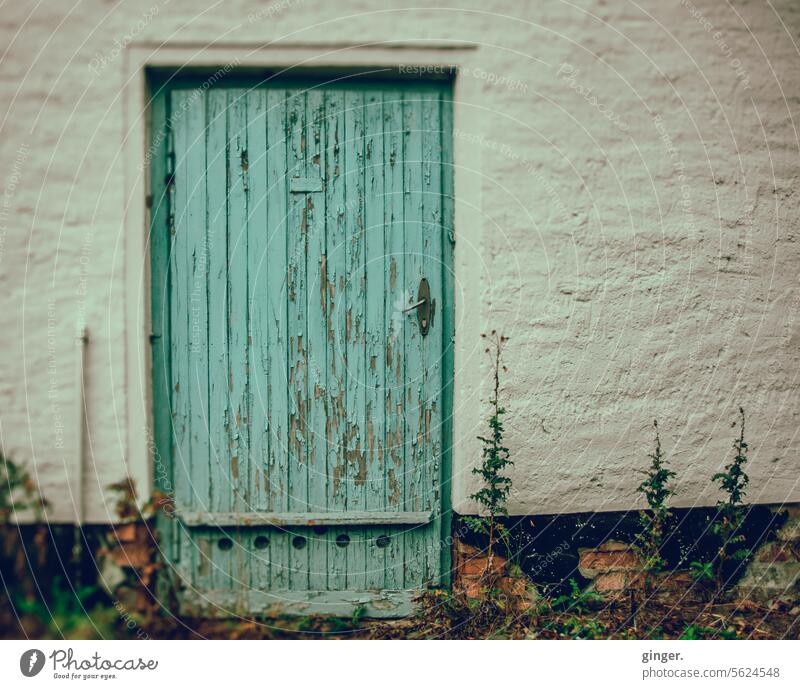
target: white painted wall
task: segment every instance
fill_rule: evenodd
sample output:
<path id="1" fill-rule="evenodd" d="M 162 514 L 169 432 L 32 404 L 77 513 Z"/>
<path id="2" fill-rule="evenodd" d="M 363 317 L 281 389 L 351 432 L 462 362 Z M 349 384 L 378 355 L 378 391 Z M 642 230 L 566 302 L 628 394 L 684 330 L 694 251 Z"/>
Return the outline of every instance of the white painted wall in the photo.
<path id="1" fill-rule="evenodd" d="M 512 513 L 531 514 L 635 508 L 636 469 L 646 465 L 655 417 L 680 481 L 679 504 L 713 504 L 716 497 L 708 479 L 730 455 L 736 406 L 747 407 L 752 451 L 750 499 L 760 502 L 800 501 L 800 458 L 797 453 L 800 229 L 798 106 L 800 102 L 799 6 L 791 0 L 763 3 L 673 0 L 642 3 L 461 1 L 462 9 L 403 9 L 398 2 L 291 0 L 216 3 L 188 0 L 111 3 L 89 0 L 74 5 L 19 0 L 4 7 L 0 34 L 0 195 L 0 282 L 4 297 L 0 320 L 0 440 L 7 455 L 29 466 L 52 505 L 51 519 L 72 520 L 78 491 L 74 332 L 82 319 L 88 326 L 86 474 L 83 482 L 87 519 L 105 522 L 113 513 L 106 485 L 129 475 L 147 483 L 145 271 L 142 181 L 133 162 L 144 154 L 140 60 L 183 46 L 176 54 L 191 61 L 198 47 L 216 42 L 219 55 L 245 55 L 250 63 L 267 63 L 288 52 L 259 49 L 266 43 L 294 44 L 302 57 L 334 62 L 340 45 L 373 43 L 376 63 L 431 64 L 449 61 L 441 46 L 469 43 L 476 49 L 460 52 L 456 110 L 458 338 L 454 507 L 467 512 L 482 420 L 479 402 L 488 373 L 479 332 L 496 327 L 510 337 L 504 388 L 509 443 L 515 462 Z M 386 42 L 417 45 L 414 50 L 387 49 Z"/>

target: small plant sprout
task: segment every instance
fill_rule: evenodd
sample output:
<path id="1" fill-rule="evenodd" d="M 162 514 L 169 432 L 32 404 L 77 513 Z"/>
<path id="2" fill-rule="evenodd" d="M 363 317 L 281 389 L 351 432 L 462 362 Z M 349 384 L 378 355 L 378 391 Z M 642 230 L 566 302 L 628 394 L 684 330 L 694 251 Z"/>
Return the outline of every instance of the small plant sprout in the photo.
<path id="1" fill-rule="evenodd" d="M 492 412 L 489 421 L 489 434 L 477 437 L 483 444 L 481 465 L 472 470 L 473 474 L 480 476 L 483 482 L 483 487 L 469 497 L 480 505 L 483 515 L 475 517 L 465 517 L 465 523 L 476 533 L 484 535 L 488 538 L 488 553 L 486 573 L 493 571 L 493 560 L 498 540 L 508 545 L 508 530 L 498 519 L 507 515 L 506 503 L 511 489 L 511 479 L 502 474 L 512 463 L 509 450 L 504 444 L 504 429 L 502 418 L 506 411 L 500 404 L 500 373 L 508 370 L 501 364 L 503 347 L 508 338 L 492 331 L 491 336 L 481 335 L 492 342 L 484 351 L 491 357 L 493 372 L 493 390 L 490 404 Z"/>
<path id="2" fill-rule="evenodd" d="M 693 578 L 698 582 L 709 581 L 713 581 L 715 577 L 713 566 L 713 563 L 701 561 L 692 561 L 690 564 L 690 572 Z"/>
<path id="3" fill-rule="evenodd" d="M 649 509 L 640 512 L 641 531 L 633 547 L 642 561 L 646 591 L 650 590 L 653 576 L 664 569 L 665 563 L 661 551 L 669 521 L 672 516 L 667 504 L 668 499 L 676 493 L 670 484 L 676 473 L 665 466 L 666 462 L 662 449 L 657 421 L 653 421 L 655 436 L 655 447 L 653 452 L 647 456 L 652 460 L 647 470 L 642 472 L 645 477 L 636 490 L 645 496 Z"/>
<path id="4" fill-rule="evenodd" d="M 550 604 L 553 608 L 562 609 L 567 612 L 584 613 L 588 612 L 592 607 L 603 603 L 603 599 L 601 595 L 593 591 L 587 590 L 582 590 L 575 578 L 570 578 L 569 583 L 570 589 L 568 593 L 563 593 L 552 600 Z"/>
<path id="5" fill-rule="evenodd" d="M 728 563 L 745 561 L 751 554 L 750 550 L 739 546 L 745 539 L 741 531 L 747 510 L 744 500 L 749 479 L 744 467 L 748 461 L 747 453 L 748 445 L 745 439 L 745 410 L 740 406 L 740 432 L 733 444 L 735 455 L 733 461 L 725 466 L 724 471 L 714 474 L 711 481 L 720 483 L 720 489 L 727 497 L 717 503 L 717 517 L 712 528 L 720 541 L 716 564 L 716 577 L 718 594 L 723 590 L 724 578 Z"/>

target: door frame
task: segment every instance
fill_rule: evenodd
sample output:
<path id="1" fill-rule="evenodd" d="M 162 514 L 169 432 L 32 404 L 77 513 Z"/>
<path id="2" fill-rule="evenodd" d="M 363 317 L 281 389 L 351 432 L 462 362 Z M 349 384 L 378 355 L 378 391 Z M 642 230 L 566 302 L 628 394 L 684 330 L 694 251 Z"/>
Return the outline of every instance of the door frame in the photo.
<path id="1" fill-rule="evenodd" d="M 125 142 L 123 151 L 127 197 L 125 215 L 127 368 L 128 372 L 127 413 L 128 463 L 142 502 L 150 498 L 152 488 L 171 492 L 170 452 L 160 451 L 170 442 L 155 410 L 163 404 L 153 377 L 158 367 L 157 347 L 150 347 L 159 305 L 152 301 L 151 283 L 159 249 L 149 246 L 150 227 L 159 220 L 150 215 L 160 170 L 153 174 L 153 163 L 162 158 L 156 149 L 164 142 L 152 141 L 151 132 L 158 109 L 158 78 L 152 70 L 165 74 L 213 74 L 256 69 L 280 72 L 299 66 L 318 74 L 389 70 L 407 75 L 412 84 L 451 73 L 453 94 L 452 151 L 454 162 L 451 178 L 453 186 L 452 213 L 456 241 L 451 257 L 456 286 L 448 286 L 453 302 L 449 307 L 453 347 L 444 368 L 450 385 L 442 389 L 445 406 L 450 412 L 443 434 L 442 481 L 442 585 L 448 585 L 451 571 L 451 522 L 454 499 L 465 499 L 459 492 L 460 482 L 454 480 L 467 471 L 475 446 L 467 440 L 479 423 L 483 381 L 464 364 L 475 357 L 484 325 L 484 309 L 467 309 L 467 304 L 480 304 L 485 267 L 474 248 L 482 245 L 480 146 L 474 145 L 474 136 L 481 136 L 482 81 L 461 75 L 474 73 L 479 53 L 475 44 L 418 45 L 414 44 L 344 45 L 240 45 L 188 46 L 170 43 L 162 45 L 130 45 L 125 58 Z M 470 350 L 463 343 L 473 343 Z"/>

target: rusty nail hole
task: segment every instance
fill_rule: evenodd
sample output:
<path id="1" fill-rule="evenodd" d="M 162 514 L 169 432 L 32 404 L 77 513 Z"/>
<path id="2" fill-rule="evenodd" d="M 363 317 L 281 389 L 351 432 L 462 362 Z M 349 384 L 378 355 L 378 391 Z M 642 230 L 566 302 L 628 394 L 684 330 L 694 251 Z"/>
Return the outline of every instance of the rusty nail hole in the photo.
<path id="1" fill-rule="evenodd" d="M 222 551 L 228 551 L 232 549 L 233 545 L 233 541 L 230 538 L 224 537 L 218 540 L 218 546 Z"/>
<path id="2" fill-rule="evenodd" d="M 377 537 L 376 544 L 378 548 L 385 548 L 390 544 L 390 539 L 388 535 L 382 535 Z"/>
<path id="3" fill-rule="evenodd" d="M 327 531 L 327 527 L 322 525 L 316 525 L 312 527 L 312 529 L 315 534 L 320 535 L 325 534 Z"/>
<path id="4" fill-rule="evenodd" d="M 336 545 L 343 548 L 349 545 L 350 541 L 350 537 L 346 534 L 339 534 L 336 539 Z"/>
<path id="5" fill-rule="evenodd" d="M 292 540 L 292 544 L 295 549 L 301 549 L 305 548 L 306 544 L 306 538 L 302 536 L 295 536 Z"/>
<path id="6" fill-rule="evenodd" d="M 266 536 L 260 535 L 255 538 L 254 543 L 254 548 L 261 550 L 267 548 L 269 545 L 269 540 Z"/>

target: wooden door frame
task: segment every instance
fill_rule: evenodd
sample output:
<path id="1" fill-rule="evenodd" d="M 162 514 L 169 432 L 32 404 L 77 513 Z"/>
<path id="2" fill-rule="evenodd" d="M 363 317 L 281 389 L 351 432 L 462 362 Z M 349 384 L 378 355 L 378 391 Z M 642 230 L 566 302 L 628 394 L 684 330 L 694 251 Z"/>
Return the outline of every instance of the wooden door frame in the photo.
<path id="1" fill-rule="evenodd" d="M 155 333 L 151 283 L 154 257 L 160 249 L 151 250 L 148 240 L 152 219 L 148 202 L 154 198 L 154 182 L 160 173 L 151 171 L 159 155 L 149 133 L 158 99 L 153 99 L 151 67 L 177 72 L 193 68 L 211 75 L 249 68 L 280 71 L 299 65 L 319 71 L 362 72 L 365 68 L 392 69 L 410 76 L 414 84 L 447 71 L 453 74 L 453 193 L 452 212 L 458 240 L 450 258 L 455 277 L 466 276 L 463 300 L 456 299 L 453 285 L 446 286 L 451 295 L 450 332 L 458 322 L 458 335 L 444 372 L 450 384 L 443 389 L 443 400 L 449 420 L 444 430 L 441 474 L 442 506 L 442 584 L 449 584 L 453 478 L 465 470 L 468 443 L 454 442 L 454 438 L 472 437 L 471 429 L 477 426 L 482 382 L 458 374 L 472 353 L 458 346 L 459 341 L 476 343 L 484 327 L 482 309 L 474 309 L 482 291 L 480 275 L 486 270 L 473 249 L 481 245 L 482 227 L 480 196 L 480 174 L 459 174 L 459 170 L 480 172 L 480 147 L 468 143 L 473 137 L 456 136 L 456 132 L 480 132 L 481 82 L 473 78 L 460 78 L 458 74 L 472 70 L 477 58 L 476 46 L 469 44 L 426 46 L 411 44 L 352 45 L 188 46 L 169 44 L 161 46 L 132 45 L 125 56 L 125 79 L 126 131 L 124 153 L 127 200 L 125 216 L 126 258 L 126 312 L 128 387 L 128 462 L 143 501 L 149 498 L 151 486 L 170 491 L 169 453 L 158 450 L 165 446 L 164 431 L 156 420 L 155 407 L 162 404 L 154 378 L 154 348 L 148 345 Z M 473 248 L 471 252 L 459 251 L 462 242 Z"/>

